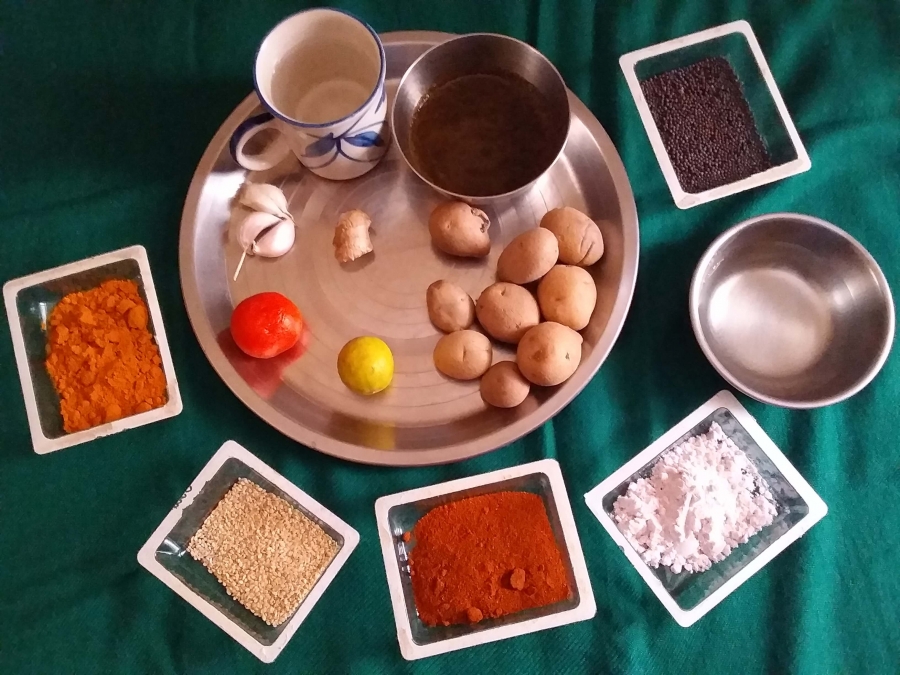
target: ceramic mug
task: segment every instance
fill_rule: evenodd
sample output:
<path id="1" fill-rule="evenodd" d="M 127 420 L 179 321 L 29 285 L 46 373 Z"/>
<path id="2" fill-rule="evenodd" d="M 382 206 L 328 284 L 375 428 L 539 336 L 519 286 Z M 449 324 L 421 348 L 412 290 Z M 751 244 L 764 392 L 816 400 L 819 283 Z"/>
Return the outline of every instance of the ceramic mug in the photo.
<path id="1" fill-rule="evenodd" d="M 382 43 L 373 29 L 360 20 L 340 10 L 316 8 L 295 14 L 282 21 L 265 37 L 257 53 L 254 70 L 255 91 L 267 112 L 248 119 L 239 126 L 230 139 L 231 154 L 240 165 L 249 170 L 260 171 L 273 167 L 293 152 L 304 167 L 322 177 L 335 180 L 353 179 L 372 169 L 385 154 L 390 141 L 385 84 L 386 62 Z M 257 154 L 249 154 L 246 146 L 252 138 L 266 130 L 275 130 L 278 136 Z"/>

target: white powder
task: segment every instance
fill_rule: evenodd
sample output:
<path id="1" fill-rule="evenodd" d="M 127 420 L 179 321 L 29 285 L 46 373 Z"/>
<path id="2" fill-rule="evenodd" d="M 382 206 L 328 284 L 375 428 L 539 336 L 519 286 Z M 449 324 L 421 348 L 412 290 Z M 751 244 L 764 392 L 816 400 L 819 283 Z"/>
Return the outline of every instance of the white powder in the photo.
<path id="1" fill-rule="evenodd" d="M 773 522 L 777 508 L 767 484 L 745 454 L 724 433 L 718 424 L 712 423 L 708 432 L 691 438 L 663 454 L 652 467 L 650 477 L 639 479 L 629 485 L 625 494 L 616 499 L 613 515 L 618 527 L 647 564 L 655 568 L 662 564 L 676 573 L 703 571 L 727 557 L 733 549 Z"/>

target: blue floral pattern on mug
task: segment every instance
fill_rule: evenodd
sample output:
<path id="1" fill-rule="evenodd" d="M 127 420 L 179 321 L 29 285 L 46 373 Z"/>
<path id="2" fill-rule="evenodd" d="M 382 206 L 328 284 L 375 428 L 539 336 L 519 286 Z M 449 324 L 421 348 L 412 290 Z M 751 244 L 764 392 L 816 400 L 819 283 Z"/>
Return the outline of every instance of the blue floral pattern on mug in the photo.
<path id="1" fill-rule="evenodd" d="M 336 137 L 332 132 L 308 145 L 302 157 L 311 158 L 321 157 L 335 152 L 330 161 L 334 161 L 339 155 L 354 161 L 374 161 L 374 159 L 358 159 L 350 156 L 342 149 L 342 143 L 346 143 L 359 148 L 384 147 L 386 143 L 380 134 L 374 131 L 362 131 L 353 135 L 348 135 L 348 132 Z"/>
<path id="2" fill-rule="evenodd" d="M 378 114 L 386 102 L 386 89 L 382 86 L 382 92 L 375 107 L 361 113 L 357 119 L 345 130 L 339 134 L 330 132 L 323 136 L 317 136 L 309 133 L 305 134 L 315 140 L 306 146 L 301 156 L 305 160 L 315 160 L 322 157 L 322 163 L 303 162 L 312 169 L 320 169 L 328 166 L 341 157 L 357 163 L 377 163 L 387 150 L 388 141 L 381 132 L 386 131 L 384 119 L 360 125 L 360 121 L 371 120 L 370 114 Z M 361 149 L 362 153 L 349 153 L 352 148 Z"/>

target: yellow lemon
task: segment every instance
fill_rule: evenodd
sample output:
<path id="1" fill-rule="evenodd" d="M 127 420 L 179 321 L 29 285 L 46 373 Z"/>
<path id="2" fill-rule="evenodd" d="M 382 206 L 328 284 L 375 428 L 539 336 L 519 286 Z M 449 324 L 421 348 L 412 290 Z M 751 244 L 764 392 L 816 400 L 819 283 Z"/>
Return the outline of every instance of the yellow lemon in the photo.
<path id="1" fill-rule="evenodd" d="M 370 395 L 380 392 L 389 386 L 393 378 L 394 364 L 392 352 L 386 343 L 379 338 L 366 336 L 353 339 L 343 347 L 338 357 L 338 372 L 341 380 L 350 390 L 363 395 Z"/>

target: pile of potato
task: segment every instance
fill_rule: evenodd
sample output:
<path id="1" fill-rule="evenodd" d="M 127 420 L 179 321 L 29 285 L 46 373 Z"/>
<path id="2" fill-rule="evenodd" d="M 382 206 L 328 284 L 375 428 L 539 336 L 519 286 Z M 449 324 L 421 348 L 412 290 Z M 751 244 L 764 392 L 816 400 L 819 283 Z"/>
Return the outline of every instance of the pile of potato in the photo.
<path id="1" fill-rule="evenodd" d="M 526 400 L 532 385 L 555 386 L 567 380 L 576 371 L 581 359 L 582 336 L 577 332 L 587 326 L 597 301 L 596 286 L 590 273 L 585 268 L 597 262 L 603 254 L 603 238 L 597 223 L 571 206 L 551 210 L 542 219 L 539 227 L 519 235 L 509 243 L 498 258 L 497 282 L 485 289 L 476 302 L 460 287 L 442 279 L 428 287 L 426 301 L 431 322 L 446 334 L 437 343 L 433 356 L 436 368 L 446 376 L 461 380 L 481 379 L 481 395 L 486 404 L 511 409 Z M 481 258 L 489 253 L 489 220 L 484 212 L 460 202 L 448 202 L 436 208 L 428 224 L 435 246 L 448 254 Z M 516 362 L 504 361 L 492 365 L 492 345 L 488 336 L 500 342 L 517 344 Z M 476 318 L 487 336 L 471 328 Z M 534 294 L 526 285 L 537 289 Z"/>

